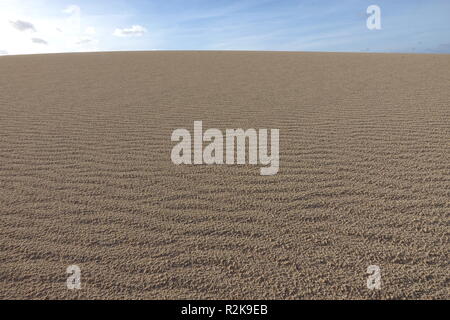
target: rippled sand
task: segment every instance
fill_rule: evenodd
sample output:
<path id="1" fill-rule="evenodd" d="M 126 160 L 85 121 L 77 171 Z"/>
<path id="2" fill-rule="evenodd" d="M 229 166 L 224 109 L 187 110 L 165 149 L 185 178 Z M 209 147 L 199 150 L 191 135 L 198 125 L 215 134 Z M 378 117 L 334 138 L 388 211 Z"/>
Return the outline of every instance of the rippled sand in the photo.
<path id="1" fill-rule="evenodd" d="M 428 298 L 449 299 L 450 284 L 449 267 L 450 182 L 450 55 L 241 52 L 120 52 L 0 57 L 0 298 L 130 298 L 165 299 L 204 298 L 221 299 Z M 202 120 L 204 128 L 280 128 L 280 170 L 275 176 L 261 176 L 255 165 L 174 165 L 170 159 L 172 130 L 180 128 L 192 129 L 194 120 Z M 66 266 L 74 264 L 81 267 L 82 290 L 66 289 Z M 367 290 L 367 266 L 376 265 L 381 267 L 382 290 Z"/>

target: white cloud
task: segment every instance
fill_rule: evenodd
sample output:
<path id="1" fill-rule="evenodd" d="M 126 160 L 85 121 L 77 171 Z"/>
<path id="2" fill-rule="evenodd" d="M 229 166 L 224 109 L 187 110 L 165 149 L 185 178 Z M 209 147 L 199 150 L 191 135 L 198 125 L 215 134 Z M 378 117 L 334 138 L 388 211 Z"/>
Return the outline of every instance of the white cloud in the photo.
<path id="1" fill-rule="evenodd" d="M 70 5 L 64 9 L 63 12 L 72 15 L 79 15 L 81 12 L 81 10 L 79 6 L 75 5 Z"/>
<path id="2" fill-rule="evenodd" d="M 68 14 L 68 17 L 65 19 L 64 24 L 62 30 L 67 33 L 68 32 L 80 33 L 82 32 L 81 25 L 81 10 L 79 6 L 73 5 L 69 6 L 63 10 L 63 13 Z"/>
<path id="3" fill-rule="evenodd" d="M 88 37 L 84 37 L 82 38 L 81 38 L 77 41 L 76 42 L 77 45 L 84 45 L 93 43 L 97 43 L 98 41 L 94 39 Z"/>
<path id="4" fill-rule="evenodd" d="M 40 44 L 48 45 L 48 42 L 40 38 L 33 38 L 31 39 L 33 43 Z"/>
<path id="5" fill-rule="evenodd" d="M 21 20 L 17 20 L 15 21 L 10 21 L 11 25 L 16 29 L 20 31 L 24 31 L 31 30 L 29 31 L 35 32 L 36 30 L 33 24 L 29 22 Z"/>
<path id="6" fill-rule="evenodd" d="M 69 6 L 58 4 L 50 5 L 48 0 L 0 0 L 0 54 L 6 54 L 2 50 L 6 51 L 8 55 L 21 54 L 50 53 L 61 52 L 81 52 L 108 51 L 120 49 L 132 49 L 139 48 L 139 41 L 124 42 L 119 38 L 111 35 L 117 27 L 130 29 L 132 33 L 143 34 L 143 30 L 139 28 L 132 28 L 134 16 L 125 12 L 92 15 L 81 6 Z M 123 39 L 130 39 L 143 40 L 146 34 L 141 37 Z M 128 35 L 125 29 L 124 36 Z"/>
<path id="7" fill-rule="evenodd" d="M 4 50 L 0 50 L 0 55 L 7 55 L 8 53 L 8 51 Z"/>
<path id="8" fill-rule="evenodd" d="M 133 25 L 132 27 L 128 28 L 124 28 L 122 29 L 116 28 L 113 34 L 114 36 L 121 37 L 137 37 L 141 36 L 147 32 L 147 30 L 145 27 L 138 25 Z"/>
<path id="9" fill-rule="evenodd" d="M 92 42 L 92 40 L 88 38 L 84 38 L 86 39 L 81 39 L 76 42 L 76 44 L 80 45 L 84 44 L 88 44 L 88 43 Z"/>

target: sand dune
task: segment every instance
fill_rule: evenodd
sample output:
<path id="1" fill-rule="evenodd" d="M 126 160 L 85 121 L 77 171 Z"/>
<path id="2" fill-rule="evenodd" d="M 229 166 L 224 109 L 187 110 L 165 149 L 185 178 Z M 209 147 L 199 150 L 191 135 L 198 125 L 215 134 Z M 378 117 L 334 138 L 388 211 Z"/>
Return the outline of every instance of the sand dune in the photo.
<path id="1" fill-rule="evenodd" d="M 449 298 L 450 126 L 450 55 L 247 52 L 123 52 L 17 56 L 0 56 L 0 298 L 23 298 L 121 298 L 174 299 L 197 298 L 225 299 L 420 298 Z M 172 131 L 177 128 L 192 128 L 194 120 L 201 120 L 207 128 L 280 128 L 280 171 L 274 176 L 261 176 L 257 165 L 174 165 L 170 159 Z M 66 289 L 66 266 L 74 264 L 81 267 L 82 290 Z M 367 290 L 367 266 L 379 265 L 382 278 L 382 290 Z"/>

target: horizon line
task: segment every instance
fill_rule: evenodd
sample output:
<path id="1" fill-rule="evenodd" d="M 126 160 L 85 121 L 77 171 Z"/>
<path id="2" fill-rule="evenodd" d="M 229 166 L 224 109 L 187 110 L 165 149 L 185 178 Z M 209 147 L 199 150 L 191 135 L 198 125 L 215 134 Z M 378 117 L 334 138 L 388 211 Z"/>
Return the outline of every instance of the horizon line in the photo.
<path id="1" fill-rule="evenodd" d="M 244 50 L 235 50 L 223 49 L 219 50 L 197 49 L 184 50 L 166 49 L 151 49 L 149 50 L 121 50 L 77 51 L 59 52 L 37 53 L 26 53 L 12 54 L 8 53 L 0 54 L 0 57 L 12 56 L 49 55 L 78 54 L 93 54 L 116 53 L 139 53 L 162 52 L 237 52 L 270 53 L 325 53 L 348 54 L 385 54 L 418 55 L 450 55 L 450 53 L 424 52 L 407 52 L 395 51 L 391 52 L 373 51 L 330 51 L 308 50 Z"/>

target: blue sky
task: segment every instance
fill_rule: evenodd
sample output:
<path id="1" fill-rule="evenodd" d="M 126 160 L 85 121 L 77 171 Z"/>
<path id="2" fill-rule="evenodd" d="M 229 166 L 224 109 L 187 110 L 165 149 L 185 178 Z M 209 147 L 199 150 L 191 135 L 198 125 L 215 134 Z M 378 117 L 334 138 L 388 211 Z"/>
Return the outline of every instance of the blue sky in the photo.
<path id="1" fill-rule="evenodd" d="M 156 1 L 130 0 L 91 1 L 83 0 L 64 1 L 48 0 L 0 0 L 0 54 L 12 54 L 58 52 L 136 50 L 264 50 L 319 51 L 384 52 L 450 53 L 450 0 L 370 0 L 284 0 L 160 0 Z M 369 30 L 366 25 L 367 16 L 366 10 L 369 5 L 378 5 L 381 10 L 381 30 Z"/>

